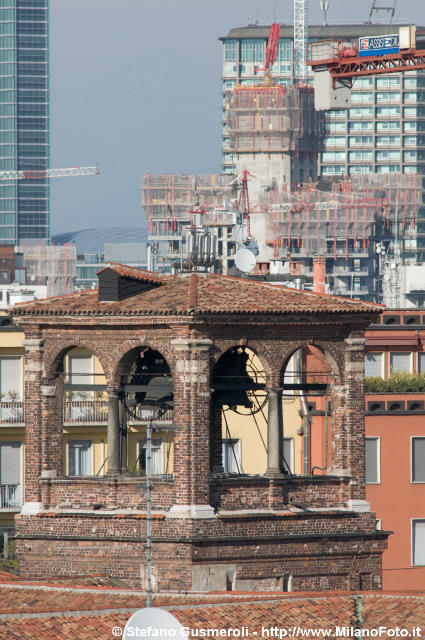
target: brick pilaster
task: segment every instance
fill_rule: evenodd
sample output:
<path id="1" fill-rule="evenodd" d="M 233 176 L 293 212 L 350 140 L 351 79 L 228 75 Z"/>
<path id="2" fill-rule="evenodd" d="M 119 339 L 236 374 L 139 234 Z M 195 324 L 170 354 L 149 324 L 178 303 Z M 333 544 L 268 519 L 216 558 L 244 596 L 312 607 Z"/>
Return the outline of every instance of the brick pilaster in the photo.
<path id="1" fill-rule="evenodd" d="M 44 343 L 39 333 L 28 330 L 23 344 L 25 349 L 24 364 L 24 387 L 25 409 L 25 478 L 24 503 L 41 503 L 41 496 L 39 482 L 42 466 L 42 416 L 40 392 L 40 388 L 42 377 L 42 364 Z"/>
<path id="2" fill-rule="evenodd" d="M 173 382 L 174 388 L 174 421 L 177 427 L 175 438 L 174 465 L 174 478 L 176 490 L 176 505 L 208 505 L 210 498 L 209 476 L 210 472 L 210 350 L 213 341 L 208 339 L 204 340 L 188 338 L 178 338 L 171 343 L 175 351 L 176 364 Z"/>

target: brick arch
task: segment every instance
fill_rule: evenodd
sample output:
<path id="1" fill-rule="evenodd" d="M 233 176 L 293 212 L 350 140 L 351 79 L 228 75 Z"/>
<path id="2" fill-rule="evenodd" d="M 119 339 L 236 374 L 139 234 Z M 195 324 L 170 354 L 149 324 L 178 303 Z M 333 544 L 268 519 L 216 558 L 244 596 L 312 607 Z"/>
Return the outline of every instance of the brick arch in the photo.
<path id="1" fill-rule="evenodd" d="M 331 342 L 325 342 L 316 340 L 312 341 L 301 340 L 292 343 L 287 347 L 280 370 L 281 379 L 289 361 L 296 351 L 303 347 L 312 346 L 318 348 L 325 358 L 333 375 L 335 376 L 334 384 L 342 384 L 344 380 L 344 349 L 342 344 L 338 344 Z"/>
<path id="2" fill-rule="evenodd" d="M 43 359 L 44 369 L 44 378 L 47 382 L 56 380 L 62 371 L 62 367 L 63 359 L 68 352 L 73 349 L 83 347 L 98 359 L 104 372 L 105 378 L 108 384 L 108 363 L 101 345 L 96 343 L 96 341 L 90 341 L 82 340 L 78 339 L 68 340 L 52 341 L 46 342 Z"/>
<path id="3" fill-rule="evenodd" d="M 245 347 L 253 352 L 259 359 L 264 369 L 267 381 L 268 381 L 274 368 L 274 364 L 272 356 L 265 343 L 257 341 L 243 340 L 244 341 L 225 340 L 221 341 L 215 341 L 211 353 L 210 368 L 211 366 L 211 374 L 218 361 L 225 352 L 235 347 Z"/>
<path id="4" fill-rule="evenodd" d="M 172 377 L 174 377 L 175 371 L 175 364 L 172 350 L 163 342 L 157 342 L 149 340 L 133 339 L 135 340 L 128 340 L 121 343 L 113 350 L 108 354 L 107 358 L 110 364 L 110 378 L 112 386 L 119 386 L 121 383 L 121 379 L 123 371 L 123 365 L 126 357 L 133 349 L 149 348 L 160 353 L 165 359 L 170 369 Z"/>

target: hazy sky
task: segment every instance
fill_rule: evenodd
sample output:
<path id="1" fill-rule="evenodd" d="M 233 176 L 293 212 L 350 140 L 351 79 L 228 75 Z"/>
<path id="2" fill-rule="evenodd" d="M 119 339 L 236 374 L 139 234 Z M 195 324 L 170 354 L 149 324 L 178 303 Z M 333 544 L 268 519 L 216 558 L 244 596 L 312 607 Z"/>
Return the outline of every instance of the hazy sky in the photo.
<path id="1" fill-rule="evenodd" d="M 53 233 L 93 226 L 132 225 L 144 224 L 140 202 L 140 179 L 143 173 L 214 173 L 220 171 L 220 107 L 221 43 L 217 40 L 233 27 L 246 26 L 250 21 L 271 22 L 275 0 L 51 0 L 51 167 L 84 166 L 100 163 L 101 176 L 52 180 L 51 220 Z M 372 0 L 330 0 L 328 22 L 366 21 Z M 398 0 L 396 19 L 421 24 L 425 22 L 425 0 Z M 277 0 L 277 17 L 283 22 L 292 23 L 292 0 Z M 321 16 L 319 0 L 309 0 L 310 22 L 320 22 Z M 378 0 L 382 7 L 393 1 Z"/>

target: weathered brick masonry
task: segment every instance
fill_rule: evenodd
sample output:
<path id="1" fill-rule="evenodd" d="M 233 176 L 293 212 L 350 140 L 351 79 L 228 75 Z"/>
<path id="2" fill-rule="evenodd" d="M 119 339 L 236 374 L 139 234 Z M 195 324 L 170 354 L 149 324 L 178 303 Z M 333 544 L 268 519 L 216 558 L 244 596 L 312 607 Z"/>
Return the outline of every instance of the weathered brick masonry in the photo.
<path id="1" fill-rule="evenodd" d="M 152 482 L 154 586 L 164 589 L 282 589 L 290 583 L 295 590 L 379 588 L 381 580 L 381 558 L 388 535 L 375 529 L 375 518 L 365 501 L 364 466 L 363 331 L 381 309 L 375 305 L 208 274 L 191 274 L 162 278 L 113 264 L 100 277 L 101 296 L 95 291 L 17 306 L 14 319 L 25 331 L 26 364 L 25 377 L 26 434 L 25 505 L 17 520 L 16 545 L 23 575 L 36 577 L 102 574 L 119 577 L 134 585 L 144 584 L 146 516 L 145 481 L 112 468 L 104 478 L 64 477 L 62 433 L 63 357 L 72 347 L 85 346 L 98 358 L 104 370 L 110 405 L 108 456 L 114 461 L 113 442 L 119 426 L 114 424 L 114 409 L 120 401 L 123 367 L 130 355 L 147 346 L 164 356 L 171 372 L 174 395 L 174 477 Z M 267 476 L 227 477 L 220 472 L 220 424 L 216 409 L 211 408 L 212 371 L 221 356 L 236 345 L 246 345 L 258 355 L 266 371 L 268 393 L 279 389 L 283 369 L 296 348 L 314 344 L 326 357 L 332 372 L 330 455 L 329 475 L 287 477 L 275 471 Z M 108 288 L 101 289 L 103 276 L 113 278 L 117 298 L 108 299 Z M 132 293 L 119 299 L 121 281 Z M 269 433 L 279 428 L 272 415 Z M 274 458 L 269 446 L 270 470 Z"/>

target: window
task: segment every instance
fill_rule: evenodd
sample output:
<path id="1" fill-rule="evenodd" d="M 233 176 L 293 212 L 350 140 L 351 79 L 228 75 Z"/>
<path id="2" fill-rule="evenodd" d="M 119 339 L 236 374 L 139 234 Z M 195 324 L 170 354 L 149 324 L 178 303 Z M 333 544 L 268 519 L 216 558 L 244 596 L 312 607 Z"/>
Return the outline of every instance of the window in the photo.
<path id="1" fill-rule="evenodd" d="M 264 62 L 265 40 L 257 38 L 249 38 L 241 40 L 241 62 Z"/>
<path id="2" fill-rule="evenodd" d="M 350 118 L 355 117 L 369 117 L 373 116 L 373 109 L 370 107 L 359 107 L 355 108 L 350 108 L 349 112 L 349 116 Z"/>
<path id="3" fill-rule="evenodd" d="M 380 484 L 380 437 L 365 437 L 366 471 L 366 484 Z"/>
<path id="4" fill-rule="evenodd" d="M 353 91 L 351 94 L 351 102 L 354 103 L 371 103 L 372 101 L 372 93 L 366 92 L 357 92 Z"/>
<path id="5" fill-rule="evenodd" d="M 373 160 L 373 155 L 372 151 L 352 151 L 354 152 L 350 152 L 349 157 L 350 162 L 357 161 L 369 161 Z"/>
<path id="6" fill-rule="evenodd" d="M 425 353 L 418 353 L 418 370 L 420 373 L 424 373 L 425 371 Z"/>
<path id="7" fill-rule="evenodd" d="M 370 77 L 359 77 L 354 79 L 355 80 L 354 87 L 356 89 L 364 88 L 368 88 L 373 86 L 373 79 Z"/>
<path id="8" fill-rule="evenodd" d="M 0 357 L 0 385 L 1 397 L 5 400 L 22 400 L 22 357 Z"/>
<path id="9" fill-rule="evenodd" d="M 400 77 L 396 76 L 391 76 L 393 77 L 385 77 L 377 78 L 376 83 L 376 88 L 379 89 L 386 89 L 395 88 L 400 86 Z"/>
<path id="10" fill-rule="evenodd" d="M 412 565 L 425 565 L 425 519 L 413 519 L 412 522 Z"/>
<path id="11" fill-rule="evenodd" d="M 5 441 L 0 443 L 0 508 L 15 508 L 20 506 L 22 501 L 21 488 L 21 442 L 17 441 Z"/>
<path id="12" fill-rule="evenodd" d="M 225 41 L 225 62 L 236 62 L 237 58 L 237 40 L 234 39 L 230 39 Z"/>
<path id="13" fill-rule="evenodd" d="M 294 438 L 283 438 L 283 466 L 284 470 L 292 474 L 294 473 Z"/>
<path id="14" fill-rule="evenodd" d="M 241 473 L 241 469 L 240 440 L 238 439 L 222 439 L 222 454 L 223 466 L 224 472 L 231 473 Z"/>
<path id="15" fill-rule="evenodd" d="M 383 161 L 381 160 L 388 161 L 399 161 L 400 159 L 400 151 L 398 150 L 385 150 L 381 151 L 376 152 L 376 160 L 379 161 Z"/>
<path id="16" fill-rule="evenodd" d="M 372 173 L 373 169 L 374 168 L 370 165 L 360 165 L 356 166 L 350 166 L 349 169 L 349 173 L 352 174 L 365 174 Z"/>
<path id="17" fill-rule="evenodd" d="M 412 452 L 411 456 L 412 478 L 412 482 L 425 483 L 425 437 L 412 437 Z"/>
<path id="18" fill-rule="evenodd" d="M 322 166 L 321 171 L 322 175 L 343 175 L 347 172 L 345 166 L 341 165 L 328 166 L 324 165 L 326 166 Z"/>
<path id="19" fill-rule="evenodd" d="M 345 122 L 330 122 L 328 123 L 327 124 L 327 128 L 328 132 L 332 133 L 335 132 L 345 132 L 346 126 Z"/>
<path id="20" fill-rule="evenodd" d="M 83 384 L 93 384 L 93 361 L 92 356 L 76 355 L 70 355 L 68 360 L 69 374 L 69 383 L 74 385 Z"/>
<path id="21" fill-rule="evenodd" d="M 151 475 L 160 475 L 164 473 L 163 466 L 163 444 L 161 439 L 151 439 Z M 138 460 L 139 466 L 142 472 L 146 473 L 147 451 L 147 444 L 145 440 L 141 440 L 139 443 L 139 447 Z"/>
<path id="22" fill-rule="evenodd" d="M 341 136 L 342 137 L 335 136 L 331 136 L 333 137 L 329 137 L 325 138 L 324 143 L 326 147 L 339 146 L 345 146 L 345 137 Z"/>
<path id="23" fill-rule="evenodd" d="M 400 122 L 394 121 L 382 121 L 377 123 L 376 128 L 377 131 L 399 131 L 400 129 Z"/>
<path id="24" fill-rule="evenodd" d="M 376 110 L 376 116 L 379 117 L 392 117 L 399 116 L 400 114 L 400 107 L 398 106 L 394 106 L 390 107 L 378 107 Z M 406 112 L 406 109 L 411 109 L 411 107 L 405 109 Z"/>
<path id="25" fill-rule="evenodd" d="M 370 146 L 372 143 L 372 136 L 353 136 L 349 138 L 350 147 L 357 146 Z"/>
<path id="26" fill-rule="evenodd" d="M 376 95 L 376 101 L 377 103 L 384 102 L 400 102 L 400 93 L 398 92 L 377 92 Z"/>
<path id="27" fill-rule="evenodd" d="M 359 121 L 357 122 L 353 122 L 349 123 L 349 132 L 358 131 L 372 131 L 373 129 L 373 123 L 370 121 Z"/>
<path id="28" fill-rule="evenodd" d="M 68 446 L 68 460 L 69 476 L 85 476 L 93 474 L 92 467 L 92 441 L 88 440 L 81 440 L 79 441 L 69 441 Z"/>
<path id="29" fill-rule="evenodd" d="M 410 372 L 411 370 L 411 353 L 390 353 L 390 371 L 397 372 L 403 372 L 401 371 Z"/>
<path id="30" fill-rule="evenodd" d="M 365 377 L 383 377 L 383 353 L 366 353 L 365 358 Z"/>
<path id="31" fill-rule="evenodd" d="M 377 146 L 399 145 L 400 145 L 400 136 L 377 136 L 376 138 L 376 142 Z"/>
<path id="32" fill-rule="evenodd" d="M 345 151 L 336 151 L 338 152 L 332 151 L 334 152 L 324 152 L 322 155 L 322 161 L 325 162 L 345 161 L 346 157 L 346 155 Z"/>

